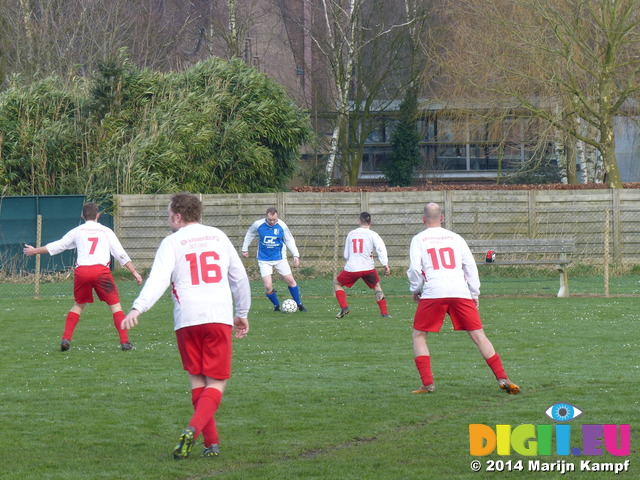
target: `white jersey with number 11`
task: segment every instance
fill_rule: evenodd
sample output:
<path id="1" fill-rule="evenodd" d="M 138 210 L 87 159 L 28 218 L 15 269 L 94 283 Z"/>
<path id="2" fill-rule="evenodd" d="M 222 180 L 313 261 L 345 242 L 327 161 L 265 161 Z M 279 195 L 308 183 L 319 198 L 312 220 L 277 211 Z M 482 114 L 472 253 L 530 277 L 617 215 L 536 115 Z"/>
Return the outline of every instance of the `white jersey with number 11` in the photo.
<path id="1" fill-rule="evenodd" d="M 344 270 L 348 272 L 355 272 L 368 271 L 375 268 L 373 254 L 375 251 L 380 262 L 385 267 L 388 263 L 387 252 L 386 247 L 382 239 L 376 232 L 366 228 L 357 228 L 349 233 L 345 242 L 344 253 L 344 257 L 347 261 Z"/>

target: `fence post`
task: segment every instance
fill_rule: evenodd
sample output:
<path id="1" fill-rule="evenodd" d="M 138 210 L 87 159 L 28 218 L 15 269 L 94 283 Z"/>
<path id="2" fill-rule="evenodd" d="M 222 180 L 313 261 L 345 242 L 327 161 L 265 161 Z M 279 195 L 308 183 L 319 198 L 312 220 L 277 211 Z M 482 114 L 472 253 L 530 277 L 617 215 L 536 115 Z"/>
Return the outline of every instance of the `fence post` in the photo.
<path id="1" fill-rule="evenodd" d="M 40 279 L 41 259 L 41 255 L 35 255 L 35 269 L 34 292 L 34 298 L 38 299 L 40 291 Z M 36 248 L 39 248 L 41 246 L 42 232 L 42 215 L 37 215 L 36 238 Z"/>
<path id="2" fill-rule="evenodd" d="M 610 209 L 606 209 L 605 212 L 604 237 L 604 259 L 603 257 L 604 265 L 604 293 L 605 297 L 609 297 L 609 252 L 610 246 L 609 242 L 610 232 L 610 217 L 611 213 Z"/>
<path id="3" fill-rule="evenodd" d="M 360 212 L 370 212 L 369 207 L 369 192 L 361 191 L 360 192 Z"/>
<path id="4" fill-rule="evenodd" d="M 283 192 L 277 192 L 276 195 L 276 207 L 281 216 L 286 217 L 285 204 L 286 204 L 285 199 L 285 193 Z"/>
<path id="5" fill-rule="evenodd" d="M 339 216 L 336 212 L 334 219 L 334 243 L 333 266 L 333 276 L 337 275 L 338 262 L 339 240 Z"/>
<path id="6" fill-rule="evenodd" d="M 529 212 L 528 218 L 529 222 L 528 226 L 529 238 L 538 238 L 538 232 L 537 199 L 537 191 L 531 190 L 528 195 L 528 208 Z"/>
<path id="7" fill-rule="evenodd" d="M 622 261 L 621 218 L 621 193 L 619 189 L 612 189 L 613 203 L 612 215 L 613 257 L 614 265 L 618 264 L 622 265 Z"/>
<path id="8" fill-rule="evenodd" d="M 444 216 L 445 228 L 449 230 L 453 230 L 453 202 L 452 198 L 453 194 L 453 191 L 445 190 L 444 193 Z"/>

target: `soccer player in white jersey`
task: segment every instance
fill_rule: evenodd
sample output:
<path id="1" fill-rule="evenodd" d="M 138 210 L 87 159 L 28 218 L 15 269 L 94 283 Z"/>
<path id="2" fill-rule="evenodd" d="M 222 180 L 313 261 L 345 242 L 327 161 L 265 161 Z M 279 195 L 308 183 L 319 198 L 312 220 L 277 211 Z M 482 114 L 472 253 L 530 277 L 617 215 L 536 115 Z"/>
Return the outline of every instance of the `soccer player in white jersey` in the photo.
<path id="1" fill-rule="evenodd" d="M 291 268 L 286 258 L 286 252 L 287 248 L 292 252 L 294 267 L 298 268 L 300 255 L 294 239 L 287 225 L 278 218 L 277 208 L 271 207 L 266 210 L 266 218 L 255 221 L 249 228 L 245 236 L 241 250 L 243 257 L 248 258 L 248 249 L 255 237 L 259 237 L 257 256 L 260 272 L 265 288 L 266 295 L 274 306 L 274 311 L 280 311 L 280 303 L 276 291 L 273 287 L 272 276 L 274 268 L 287 284 L 290 294 L 298 306 L 298 311 L 308 311 L 302 302 L 298 285 L 292 274 Z"/>
<path id="2" fill-rule="evenodd" d="M 188 193 L 180 193 L 173 196 L 168 208 L 169 226 L 173 233 L 162 241 L 156 253 L 151 272 L 140 294 L 122 323 L 123 328 L 129 329 L 137 325 L 139 316 L 150 309 L 170 285 L 174 303 L 174 328 L 184 369 L 189 373 L 194 413 L 187 428 L 183 431 L 173 453 L 175 459 L 187 458 L 200 432 L 204 437 L 203 457 L 215 457 L 219 455 L 219 439 L 214 415 L 218 408 L 231 372 L 232 346 L 232 330 L 235 325 L 235 338 L 243 338 L 249 331 L 248 315 L 251 299 L 249 280 L 239 255 L 226 234 L 219 229 L 201 224 L 202 204 L 196 196 Z"/>
<path id="3" fill-rule="evenodd" d="M 108 304 L 111 309 L 114 325 L 119 335 L 122 350 L 130 350 L 134 348 L 129 341 L 128 332 L 120 327 L 121 323 L 125 316 L 120 303 L 118 291 L 109 267 L 112 255 L 121 265 L 129 270 L 140 286 L 143 280 L 133 266 L 132 262 L 113 231 L 98 222 L 100 214 L 96 203 L 90 202 L 83 205 L 82 216 L 85 223 L 71 230 L 60 239 L 38 248 L 25 244 L 23 251 L 25 255 L 44 254 L 56 255 L 66 250 L 76 249 L 77 255 L 74 272 L 74 305 L 67 314 L 61 345 L 62 352 L 69 350 L 73 334 L 87 303 L 93 303 L 93 289 L 100 300 Z"/>
<path id="4" fill-rule="evenodd" d="M 493 372 L 501 388 L 510 394 L 519 394 L 520 388 L 508 379 L 499 356 L 484 332 L 478 310 L 480 290 L 480 283 L 476 263 L 467 244 L 461 236 L 440 226 L 443 218 L 439 204 L 429 203 L 424 207 L 422 220 L 427 228 L 412 238 L 410 249 L 410 266 L 407 273 L 412 294 L 418 305 L 414 318 L 413 331 L 413 346 L 416 365 L 423 385 L 412 393 L 430 393 L 435 391 L 429 351 L 426 341 L 428 332 L 439 332 L 443 324 L 445 313 L 449 315 L 455 330 L 462 330 L 466 331 Z"/>
<path id="5" fill-rule="evenodd" d="M 351 288 L 360 277 L 369 288 L 374 290 L 376 298 L 382 317 L 389 317 L 386 300 L 380 284 L 379 276 L 375 268 L 373 253 L 375 252 L 387 275 L 390 273 L 386 247 L 379 234 L 370 229 L 371 221 L 371 215 L 367 212 L 361 212 L 358 222 L 359 227 L 351 231 L 347 236 L 344 249 L 344 257 L 347 262 L 344 268 L 334 280 L 334 291 L 341 309 L 335 318 L 341 318 L 349 313 L 349 309 L 344 288 Z"/>

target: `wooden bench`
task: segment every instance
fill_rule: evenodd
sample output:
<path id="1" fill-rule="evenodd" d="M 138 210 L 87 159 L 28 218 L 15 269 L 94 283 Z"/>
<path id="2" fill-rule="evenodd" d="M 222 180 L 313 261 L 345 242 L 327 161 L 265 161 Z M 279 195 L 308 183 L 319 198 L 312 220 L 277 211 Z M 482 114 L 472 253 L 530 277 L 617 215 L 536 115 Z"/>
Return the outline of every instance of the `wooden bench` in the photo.
<path id="1" fill-rule="evenodd" d="M 503 265 L 554 265 L 560 276 L 560 287 L 557 297 L 569 297 L 568 279 L 566 267 L 572 260 L 567 256 L 575 251 L 575 244 L 573 239 L 549 238 L 551 239 L 500 239 L 466 240 L 473 254 L 482 254 L 482 261 L 477 261 L 478 265 L 498 266 Z M 492 263 L 486 262 L 486 255 L 488 251 L 495 251 L 496 258 Z"/>

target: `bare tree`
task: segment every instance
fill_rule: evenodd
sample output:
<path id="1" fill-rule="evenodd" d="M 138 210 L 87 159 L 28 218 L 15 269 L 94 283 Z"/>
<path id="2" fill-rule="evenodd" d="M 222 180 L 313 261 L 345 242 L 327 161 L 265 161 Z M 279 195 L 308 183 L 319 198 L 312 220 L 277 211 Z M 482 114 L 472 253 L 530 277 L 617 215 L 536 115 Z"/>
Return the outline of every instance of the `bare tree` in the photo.
<path id="1" fill-rule="evenodd" d="M 417 8 L 412 4 L 406 8 L 406 2 L 385 2 L 377 0 L 321 0 L 311 16 L 317 21 L 312 28 L 305 24 L 306 33 L 312 40 L 329 77 L 328 108 L 334 114 L 328 146 L 325 172 L 326 184 L 330 183 L 338 159 L 345 181 L 352 185 L 357 182 L 366 138 L 375 127 L 375 113 L 386 110 L 410 82 L 414 72 L 411 67 L 412 49 L 409 42 L 412 37 L 411 25 L 416 29 L 423 25 L 422 15 L 417 19 Z"/>
<path id="2" fill-rule="evenodd" d="M 482 2 L 471 0 L 457 0 L 446 3 L 450 34 L 439 43 L 438 60 L 444 71 L 448 94 L 456 97 L 485 102 L 510 100 L 513 107 L 523 109 L 530 115 L 543 120 L 555 130 L 555 138 L 561 142 L 570 142 L 567 149 L 556 149 L 564 153 L 570 152 L 569 159 L 584 159 L 583 171 L 598 181 L 605 181 L 612 189 L 622 186 L 615 155 L 614 118 L 619 115 L 633 114 L 633 104 L 640 96 L 640 0 L 486 0 Z"/>
<path id="3" fill-rule="evenodd" d="M 3 27 L 1 53 L 7 72 L 23 74 L 27 79 L 36 79 L 56 74 L 64 78 L 83 76 L 94 69 L 98 62 L 116 57 L 123 48 L 133 62 L 141 66 L 162 69 L 175 68 L 180 57 L 176 54 L 180 37 L 188 18 L 178 15 L 170 15 L 180 8 L 176 0 L 169 2 L 154 0 L 0 0 L 0 9 Z"/>

